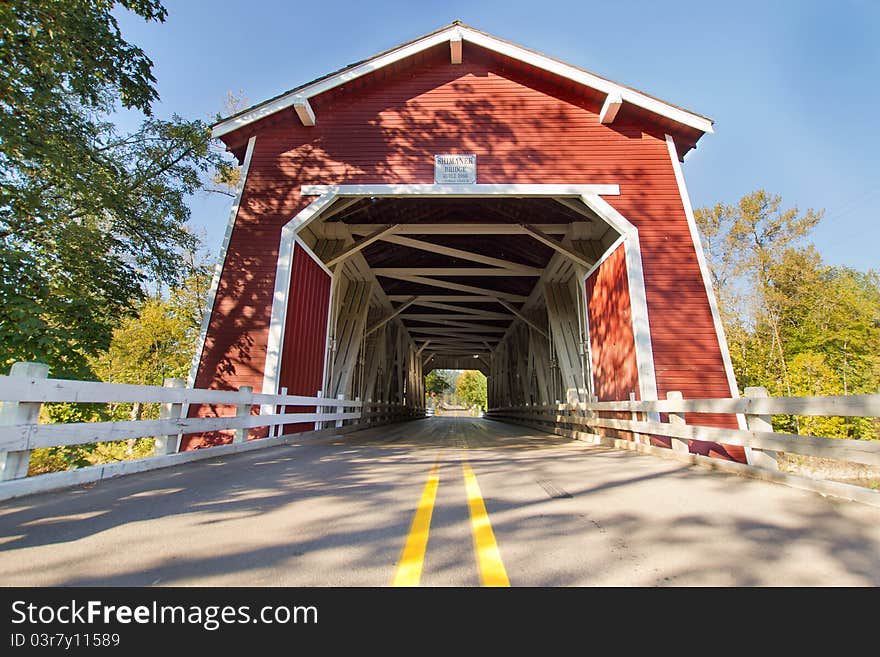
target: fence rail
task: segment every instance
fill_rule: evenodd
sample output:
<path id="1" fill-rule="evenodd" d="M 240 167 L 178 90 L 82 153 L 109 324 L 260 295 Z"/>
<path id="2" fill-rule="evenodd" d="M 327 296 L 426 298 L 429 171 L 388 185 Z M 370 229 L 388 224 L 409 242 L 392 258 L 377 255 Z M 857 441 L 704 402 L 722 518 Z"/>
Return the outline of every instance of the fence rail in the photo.
<path id="1" fill-rule="evenodd" d="M 679 392 L 670 392 L 667 399 L 656 401 L 633 401 L 591 402 L 495 408 L 487 412 L 488 417 L 537 427 L 568 435 L 583 435 L 620 444 L 626 441 L 651 446 L 650 436 L 669 439 L 672 451 L 688 453 L 690 440 L 741 446 L 748 449 L 750 466 L 778 472 L 779 452 L 816 457 L 880 468 L 880 441 L 848 439 L 773 431 L 771 415 L 853 417 L 880 418 L 880 395 L 823 396 L 809 397 L 769 397 L 764 388 L 746 388 L 746 397 L 735 399 L 682 399 Z M 723 428 L 701 419 L 704 414 L 736 416 L 738 428 Z M 856 495 L 860 500 L 880 496 L 878 492 L 866 490 Z M 621 432 L 627 434 L 623 442 L 619 438 Z"/>
<path id="2" fill-rule="evenodd" d="M 0 499 L 102 479 L 112 476 L 284 443 L 283 426 L 292 424 L 313 423 L 316 432 L 328 427 L 336 431 L 348 431 L 363 427 L 353 425 L 414 415 L 414 411 L 389 404 L 365 404 L 358 400 L 299 395 L 254 393 L 250 387 L 243 386 L 238 390 L 186 389 L 181 379 L 167 379 L 164 387 L 48 379 L 48 367 L 37 363 L 15 363 L 9 376 L 0 376 Z M 85 467 L 78 470 L 27 477 L 31 451 L 38 448 L 66 446 L 134 439 L 156 436 L 153 457 Z M 43 403 L 82 403 L 103 405 L 124 403 L 160 405 L 159 419 L 39 424 L 40 409 Z M 183 435 L 232 432 L 232 440 L 227 444 L 179 454 L 178 449 Z M 268 427 L 268 438 L 248 441 L 248 429 Z M 211 415 L 207 417 L 189 417 L 192 406 L 209 407 Z"/>

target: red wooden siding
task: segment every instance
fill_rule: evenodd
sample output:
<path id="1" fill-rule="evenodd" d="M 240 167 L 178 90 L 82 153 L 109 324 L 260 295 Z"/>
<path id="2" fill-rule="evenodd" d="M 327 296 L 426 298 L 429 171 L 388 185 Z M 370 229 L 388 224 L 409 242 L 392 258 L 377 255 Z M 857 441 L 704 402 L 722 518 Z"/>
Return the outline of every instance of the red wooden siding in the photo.
<path id="1" fill-rule="evenodd" d="M 296 243 L 294 254 L 280 371 L 279 387 L 287 387 L 289 394 L 315 396 L 323 384 L 324 364 L 331 283 L 331 278 L 306 250 Z M 315 423 L 300 423 L 284 426 L 287 433 L 312 430 Z M 314 407 L 288 407 L 288 412 L 315 412 Z"/>
<path id="2" fill-rule="evenodd" d="M 605 198 L 639 230 L 659 394 L 679 389 L 685 398 L 730 396 L 714 325 L 664 135 L 669 128 L 624 105 L 611 127 L 598 122 L 602 98 L 545 73 L 528 72 L 524 67 L 465 42 L 463 64 L 449 64 L 448 46 L 427 53 L 413 64 L 397 66 L 310 100 L 318 119 L 315 127 L 303 127 L 293 111 L 286 110 L 226 137 L 231 147 L 238 147 L 254 133 L 257 138 L 243 201 L 233 234 L 197 385 L 222 387 L 261 381 L 281 227 L 311 201 L 298 193 L 303 184 L 433 183 L 433 154 L 459 151 L 478 154 L 478 183 L 619 183 L 621 195 Z M 713 423 L 726 425 L 727 420 L 716 418 Z"/>
<path id="3" fill-rule="evenodd" d="M 586 280 L 586 287 L 591 355 L 595 393 L 600 401 L 628 400 L 631 391 L 639 398 L 638 371 L 624 246 L 620 245 Z"/>

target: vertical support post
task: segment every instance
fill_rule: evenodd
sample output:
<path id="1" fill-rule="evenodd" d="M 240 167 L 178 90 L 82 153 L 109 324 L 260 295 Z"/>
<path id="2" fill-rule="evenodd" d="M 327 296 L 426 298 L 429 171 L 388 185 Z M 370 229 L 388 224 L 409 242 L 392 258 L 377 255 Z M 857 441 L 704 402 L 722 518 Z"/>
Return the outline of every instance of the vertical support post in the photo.
<path id="1" fill-rule="evenodd" d="M 283 422 L 274 425 L 272 429 L 273 431 L 273 436 L 279 436 L 283 435 Z M 273 409 L 276 414 L 280 414 L 282 415 L 286 413 L 286 404 L 276 404 Z M 281 386 L 279 392 L 280 397 L 288 394 L 288 388 L 285 386 Z"/>
<path id="2" fill-rule="evenodd" d="M 671 440 L 671 446 L 673 451 L 686 454 L 689 453 L 689 440 L 673 437 Z M 669 424 L 676 426 L 685 426 L 686 422 L 684 413 L 668 413 Z M 666 397 L 667 400 L 682 400 L 684 395 L 679 391 L 668 391 Z"/>
<path id="3" fill-rule="evenodd" d="M 749 464 L 755 466 L 778 471 L 778 455 L 776 451 L 753 448 L 746 448 Z M 748 430 L 756 432 L 772 432 L 772 418 L 768 415 L 746 414 L 745 417 Z M 743 394 L 747 398 L 765 398 L 770 397 L 765 387 L 746 387 Z"/>
<path id="4" fill-rule="evenodd" d="M 18 402 L 4 401 L 0 410 L 0 424 L 5 426 L 27 424 L 37 424 L 41 406 L 41 402 Z M 27 477 L 31 450 L 0 452 L 0 482 Z M 8 376 L 30 379 L 43 379 L 48 378 L 49 367 L 45 364 L 32 362 L 17 362 L 12 365 Z"/>
<path id="5" fill-rule="evenodd" d="M 343 420 L 337 419 L 335 422 L 335 427 L 340 429 L 343 425 Z M 345 406 L 336 406 L 336 413 L 343 413 Z M 339 393 L 336 398 L 339 400 L 343 400 L 346 395 Z"/>
<path id="6" fill-rule="evenodd" d="M 246 417 L 250 415 L 252 403 L 251 404 L 253 390 L 252 386 L 242 386 L 238 389 L 240 394 L 247 402 L 236 405 L 236 417 Z M 241 427 L 234 430 L 234 434 L 233 443 L 239 443 L 246 442 L 248 434 L 248 427 Z"/>
<path id="7" fill-rule="evenodd" d="M 632 433 L 634 442 L 638 444 L 649 444 L 650 441 L 640 433 L 633 431 Z M 631 411 L 631 420 L 635 422 L 639 421 L 639 414 L 635 411 Z M 633 390 L 629 394 L 629 400 L 632 404 L 636 402 L 636 394 Z"/>
<path id="8" fill-rule="evenodd" d="M 321 430 L 323 427 L 323 423 L 320 421 L 316 421 L 314 424 L 314 430 Z M 320 415 L 324 412 L 324 407 L 320 406 L 316 406 L 315 409 L 316 413 Z M 318 390 L 315 397 L 322 398 L 323 396 L 323 390 Z"/>
<path id="9" fill-rule="evenodd" d="M 181 433 L 156 436 L 153 455 L 159 456 L 177 453 L 178 452 Z M 167 402 L 160 405 L 159 419 L 176 419 L 181 417 L 183 407 L 183 403 L 173 403 Z M 163 381 L 163 387 L 180 389 L 186 386 L 185 380 L 181 378 L 165 378 Z"/>

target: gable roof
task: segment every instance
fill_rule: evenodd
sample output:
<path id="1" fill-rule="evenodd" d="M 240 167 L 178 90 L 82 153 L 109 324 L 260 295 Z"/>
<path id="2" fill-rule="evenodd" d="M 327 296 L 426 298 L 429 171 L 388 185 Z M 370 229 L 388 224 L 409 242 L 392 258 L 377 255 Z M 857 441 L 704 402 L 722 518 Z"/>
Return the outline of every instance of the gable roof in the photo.
<path id="1" fill-rule="evenodd" d="M 713 120 L 656 98 L 638 90 L 619 84 L 588 71 L 496 37 L 457 21 L 433 32 L 309 82 L 219 121 L 212 126 L 212 136 L 216 138 L 228 134 L 270 115 L 292 107 L 305 125 L 314 125 L 316 118 L 308 101 L 313 97 L 442 43 L 467 42 L 555 74 L 603 93 L 607 94 L 606 105 L 609 109 L 607 123 L 612 122 L 620 103 L 628 103 L 704 133 L 713 133 Z M 607 111 L 603 107 L 603 117 Z"/>

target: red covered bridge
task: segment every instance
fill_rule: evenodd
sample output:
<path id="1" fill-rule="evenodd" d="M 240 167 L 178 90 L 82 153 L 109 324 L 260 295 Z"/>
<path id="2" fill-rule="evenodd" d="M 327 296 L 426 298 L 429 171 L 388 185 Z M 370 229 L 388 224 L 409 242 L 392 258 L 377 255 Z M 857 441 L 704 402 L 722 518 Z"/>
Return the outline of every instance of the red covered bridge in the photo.
<path id="1" fill-rule="evenodd" d="M 770 415 L 880 416 L 880 396 L 767 398 L 764 389 L 747 389 L 740 399 L 680 163 L 713 124 L 703 116 L 456 22 L 430 34 L 286 92 L 216 124 L 213 130 L 243 166 L 189 381 L 167 380 L 165 388 L 51 380 L 41 364 L 18 364 L 0 382 L 0 501 L 132 473 L 91 490 L 67 491 L 0 503 L 0 580 L 8 584 L 533 584 L 880 584 L 880 493 L 863 486 L 798 476 L 777 467 L 782 451 L 880 469 L 880 444 L 773 432 Z M 157 435 L 154 457 L 27 478 L 30 449 Z M 425 375 L 433 369 L 478 369 L 488 376 L 489 408 L 485 418 L 425 418 Z M 41 402 L 162 403 L 160 420 L 39 425 Z M 835 504 L 814 493 L 865 503 Z"/>
<path id="2" fill-rule="evenodd" d="M 680 163 L 713 124 L 707 118 L 461 24 L 457 23 L 297 88 L 218 123 L 213 130 L 242 164 L 242 189 L 232 213 L 192 382 L 197 388 L 237 389 L 244 384 L 266 393 L 336 396 L 422 409 L 424 375 L 433 368 L 478 369 L 489 377 L 491 414 L 502 415 L 503 409 L 568 402 L 663 399 L 668 391 L 680 391 L 686 399 L 738 395 Z M 692 451 L 745 461 L 743 449 L 695 442 Z M 203 444 L 205 437 L 188 440 L 187 449 Z M 718 417 L 714 424 L 731 427 L 729 419 Z M 206 406 L 191 413 L 215 413 Z"/>

